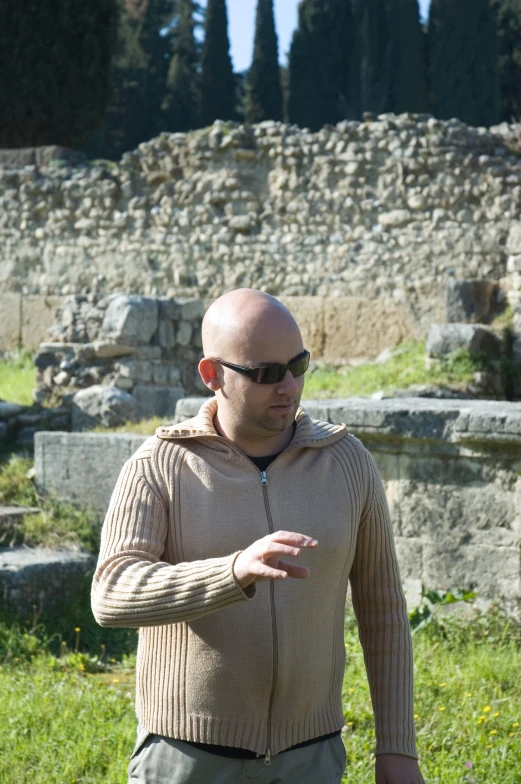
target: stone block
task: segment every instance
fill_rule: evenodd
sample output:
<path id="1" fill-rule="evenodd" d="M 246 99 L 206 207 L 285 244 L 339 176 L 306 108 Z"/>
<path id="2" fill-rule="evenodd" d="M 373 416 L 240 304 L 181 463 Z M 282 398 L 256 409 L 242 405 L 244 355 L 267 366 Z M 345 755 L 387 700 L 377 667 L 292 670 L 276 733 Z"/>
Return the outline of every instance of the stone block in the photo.
<path id="1" fill-rule="evenodd" d="M 22 335 L 22 343 L 26 348 L 35 349 L 43 342 L 49 339 L 48 331 L 55 321 L 56 312 L 63 301 L 63 297 L 55 296 L 31 295 L 24 295 L 22 301 L 22 323 L 21 327 Z"/>
<path id="2" fill-rule="evenodd" d="M 22 295 L 18 293 L 2 293 L 0 296 L 0 351 L 6 351 L 13 350 L 19 346 L 22 340 L 22 326 L 21 322 L 22 314 Z"/>
<path id="3" fill-rule="evenodd" d="M 20 405 L 0 400 L 0 421 L 5 421 L 10 419 L 22 413 L 24 407 Z"/>
<path id="4" fill-rule="evenodd" d="M 507 548 L 482 545 L 461 545 L 448 536 L 435 542 L 425 543 L 424 548 L 424 582 L 428 587 L 446 591 L 457 588 L 464 588 L 476 591 L 480 598 L 490 600 L 500 597 L 504 600 L 519 600 L 521 593 L 519 555 L 519 549 L 513 547 Z"/>
<path id="5" fill-rule="evenodd" d="M 190 321 L 195 320 L 202 319 L 206 309 L 203 300 L 195 298 L 179 298 L 175 301 L 180 309 L 180 315 L 181 319 Z"/>
<path id="6" fill-rule="evenodd" d="M 72 401 L 72 427 L 74 431 L 85 430 L 101 425 L 108 427 L 116 427 L 124 424 L 129 421 L 137 421 L 139 417 L 139 411 L 133 396 L 114 386 L 93 385 L 74 394 Z"/>
<path id="7" fill-rule="evenodd" d="M 0 603 L 4 608 L 22 618 L 32 618 L 35 611 L 41 611 L 44 615 L 51 612 L 58 613 L 64 610 L 69 602 L 75 598 L 80 590 L 85 587 L 85 580 L 90 578 L 96 566 L 96 558 L 91 554 L 45 548 L 34 549 L 22 547 L 4 548 L 0 549 Z"/>
<path id="8" fill-rule="evenodd" d="M 470 324 L 453 323 L 449 324 L 432 324 L 427 339 L 426 349 L 428 356 L 436 358 L 443 358 L 459 350 L 464 349 L 475 355 L 483 354 L 492 359 L 500 359 L 502 351 L 501 341 L 492 331 L 484 327 Z"/>
<path id="9" fill-rule="evenodd" d="M 496 282 L 484 280 L 470 279 L 449 281 L 447 285 L 446 306 L 446 321 L 450 323 L 490 323 L 497 307 L 497 299 L 499 288 Z"/>
<path id="10" fill-rule="evenodd" d="M 110 341 L 132 346 L 148 344 L 158 325 L 158 303 L 155 299 L 138 296 L 119 295 L 110 300 L 104 316 L 102 330 Z"/>
<path id="11" fill-rule="evenodd" d="M 160 319 L 159 324 L 159 340 L 160 346 L 167 348 L 172 348 L 175 344 L 175 333 L 172 321 L 168 319 Z"/>
<path id="12" fill-rule="evenodd" d="M 135 347 L 112 343 L 108 343 L 99 341 L 95 341 L 91 344 L 87 344 L 85 347 L 85 353 L 92 347 L 93 358 L 98 359 L 112 359 L 132 355 L 135 351 Z"/>
<path id="13" fill-rule="evenodd" d="M 516 255 L 521 253 L 521 223 L 517 222 L 516 224 L 515 222 L 511 224 L 507 237 L 505 249 L 508 254 Z"/>
<path id="14" fill-rule="evenodd" d="M 188 346 L 191 340 L 193 331 L 192 326 L 189 321 L 181 321 L 177 330 L 176 337 L 176 344 L 183 346 Z"/>
<path id="15" fill-rule="evenodd" d="M 89 506 L 101 514 L 105 514 L 120 471 L 123 465 L 145 441 L 146 437 L 138 434 L 116 433 L 71 433 L 42 431 L 35 435 L 35 483 L 40 492 L 52 492 L 58 497 L 71 502 Z"/>
<path id="16" fill-rule="evenodd" d="M 134 398 L 140 418 L 147 419 L 155 416 L 164 417 L 174 417 L 177 403 L 185 394 L 183 387 L 176 387 L 145 385 L 137 385 L 133 387 L 132 397 Z"/>
<path id="17" fill-rule="evenodd" d="M 313 297 L 309 296 L 282 296 L 278 298 L 290 311 L 297 322 L 301 332 L 305 348 L 310 351 L 312 359 L 319 359 L 323 357 L 325 336 L 324 333 L 324 298 L 319 296 Z"/>
<path id="18" fill-rule="evenodd" d="M 201 406 L 208 400 L 211 398 L 205 397 L 191 396 L 193 397 L 184 397 L 177 402 L 174 420 L 174 424 L 176 424 L 196 416 L 199 411 Z"/>
<path id="19" fill-rule="evenodd" d="M 333 363 L 359 357 L 376 357 L 384 348 L 393 347 L 401 343 L 418 337 L 418 330 L 407 308 L 384 298 L 374 300 L 358 297 L 332 297 L 324 299 L 324 346 L 323 359 Z"/>

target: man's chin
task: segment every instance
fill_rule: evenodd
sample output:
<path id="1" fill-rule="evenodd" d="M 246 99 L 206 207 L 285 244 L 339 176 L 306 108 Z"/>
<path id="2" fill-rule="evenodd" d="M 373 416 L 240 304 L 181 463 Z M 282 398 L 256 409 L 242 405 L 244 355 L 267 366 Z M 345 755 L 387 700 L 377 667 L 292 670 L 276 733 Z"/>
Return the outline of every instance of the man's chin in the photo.
<path id="1" fill-rule="evenodd" d="M 277 406 L 273 406 L 268 409 L 266 419 L 266 423 L 269 429 L 283 431 L 292 425 L 295 417 L 296 407 L 294 403 L 289 406 L 281 407 Z"/>

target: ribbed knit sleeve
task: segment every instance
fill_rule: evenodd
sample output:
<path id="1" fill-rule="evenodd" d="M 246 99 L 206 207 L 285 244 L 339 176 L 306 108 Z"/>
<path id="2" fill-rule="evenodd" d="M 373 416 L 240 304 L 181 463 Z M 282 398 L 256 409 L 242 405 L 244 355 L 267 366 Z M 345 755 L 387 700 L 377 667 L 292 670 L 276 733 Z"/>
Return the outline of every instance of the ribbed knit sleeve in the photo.
<path id="1" fill-rule="evenodd" d="M 233 571 L 233 564 L 240 551 L 221 557 L 172 564 L 162 561 L 168 530 L 168 516 L 164 501 L 148 480 L 142 459 L 131 459 L 123 466 L 113 492 L 102 530 L 100 553 L 92 584 L 91 601 L 94 617 L 101 626 L 114 627 L 143 627 L 190 621 L 241 601 L 246 601 L 254 595 L 255 590 L 245 593 L 236 580 Z"/>
<path id="2" fill-rule="evenodd" d="M 413 667 L 412 644 L 406 604 L 396 554 L 390 516 L 383 485 L 371 455 L 364 449 L 367 460 L 367 496 L 358 533 L 355 558 L 350 577 L 353 605 L 358 624 L 368 678 L 376 725 L 376 754 L 395 753 L 417 758 L 413 712 Z"/>

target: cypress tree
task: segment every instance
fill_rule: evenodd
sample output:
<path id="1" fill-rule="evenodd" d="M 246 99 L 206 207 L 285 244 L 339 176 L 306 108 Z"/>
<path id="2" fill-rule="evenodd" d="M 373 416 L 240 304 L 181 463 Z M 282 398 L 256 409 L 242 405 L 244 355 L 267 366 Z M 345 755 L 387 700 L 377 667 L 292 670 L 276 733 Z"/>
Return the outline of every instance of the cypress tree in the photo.
<path id="1" fill-rule="evenodd" d="M 203 126 L 210 125 L 215 119 L 232 120 L 236 118 L 235 104 L 236 100 L 236 82 L 229 53 L 229 41 L 227 29 L 228 25 L 226 4 L 225 0 L 208 0 L 205 17 L 205 37 L 201 57 L 200 108 L 200 121 Z"/>
<path id="2" fill-rule="evenodd" d="M 508 122 L 521 119 L 521 0 L 492 0 L 493 5 L 497 18 L 499 42 L 499 62 L 501 109 L 501 119 Z"/>
<path id="3" fill-rule="evenodd" d="M 432 0 L 428 29 L 431 86 L 435 115 L 442 119 L 457 117 L 468 124 L 476 126 L 488 126 L 498 122 L 500 115 L 499 73 L 498 61 L 499 55 L 496 19 L 490 0 Z"/>
<path id="4" fill-rule="evenodd" d="M 420 21 L 418 0 L 387 0 L 388 36 L 389 36 L 391 77 L 390 88 L 390 108 L 394 113 L 410 112 L 419 113 L 428 112 L 430 108 L 428 87 L 425 34 Z"/>
<path id="5" fill-rule="evenodd" d="M 389 36 L 386 0 L 352 0 L 357 46 L 355 54 L 356 69 L 351 76 L 350 89 L 350 102 L 359 116 L 364 112 L 380 113 L 390 110 L 392 99 L 391 47 Z"/>
<path id="6" fill-rule="evenodd" d="M 195 20 L 194 15 L 196 8 L 194 0 L 178 0 L 179 14 L 177 25 L 174 32 L 174 45 L 167 75 L 167 90 L 163 105 L 165 130 L 174 131 L 188 131 L 199 126 L 199 75 L 198 71 L 199 55 L 194 35 Z"/>
<path id="7" fill-rule="evenodd" d="M 282 91 L 278 59 L 278 43 L 275 25 L 273 7 L 273 0 L 257 0 L 256 19 L 253 59 L 248 75 L 245 108 L 246 122 L 254 123 L 269 119 L 279 121 L 283 119 Z"/>
<path id="8" fill-rule="evenodd" d="M 111 62 L 116 42 L 118 11 L 117 0 L 93 0 L 88 3 L 71 3 L 66 0 L 41 0 L 31 3 L 0 2 L 0 147 L 16 147 L 58 144 L 79 149 L 102 122 L 110 93 Z"/>
<path id="9" fill-rule="evenodd" d="M 353 41 L 352 21 L 350 5 L 346 0 L 302 0 L 299 7 L 298 26 L 293 35 L 289 58 L 289 84 L 288 115 L 289 121 L 316 131 L 327 123 L 333 124 L 350 115 L 348 88 L 348 77 L 352 66 Z"/>
<path id="10" fill-rule="evenodd" d="M 140 143 L 158 134 L 163 128 L 164 123 L 161 108 L 161 104 L 165 94 L 169 52 L 171 44 L 168 36 L 160 34 L 160 30 L 168 28 L 174 19 L 177 0 L 146 0 L 142 3 L 126 0 L 121 14 L 116 51 L 114 59 L 111 96 L 102 128 L 92 136 L 86 148 L 89 157 L 105 157 L 117 159 L 126 151 L 134 148 Z"/>

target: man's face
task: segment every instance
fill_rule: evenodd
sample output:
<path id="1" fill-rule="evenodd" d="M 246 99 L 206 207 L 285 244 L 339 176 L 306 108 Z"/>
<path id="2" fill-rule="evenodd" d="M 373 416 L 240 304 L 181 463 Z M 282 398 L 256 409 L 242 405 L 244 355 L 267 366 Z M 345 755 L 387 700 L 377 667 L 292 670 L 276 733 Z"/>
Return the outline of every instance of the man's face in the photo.
<path id="1" fill-rule="evenodd" d="M 224 382 L 219 395 L 219 408 L 226 407 L 228 418 L 233 421 L 237 432 L 245 439 L 261 439 L 270 437 L 292 426 L 304 386 L 304 375 L 296 378 L 287 370 L 283 379 L 280 383 L 262 385 L 252 382 L 249 378 L 223 366 Z M 302 338 L 296 329 L 282 336 L 279 334 L 276 341 L 256 341 L 245 347 L 240 348 L 236 355 L 241 359 L 221 358 L 239 365 L 251 367 L 268 363 L 287 364 L 303 351 Z"/>

